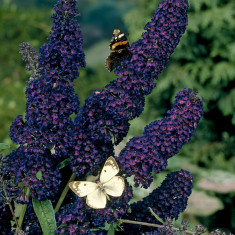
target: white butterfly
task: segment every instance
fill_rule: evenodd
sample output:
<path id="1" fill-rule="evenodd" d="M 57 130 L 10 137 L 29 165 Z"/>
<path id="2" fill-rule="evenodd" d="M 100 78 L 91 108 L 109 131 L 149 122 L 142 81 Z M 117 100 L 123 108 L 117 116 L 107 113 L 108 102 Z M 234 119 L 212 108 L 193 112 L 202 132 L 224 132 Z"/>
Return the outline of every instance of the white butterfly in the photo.
<path id="1" fill-rule="evenodd" d="M 115 176 L 119 173 L 119 168 L 114 158 L 113 157 L 109 157 L 106 161 L 100 175 L 100 182 L 96 183 L 87 181 L 74 181 L 69 183 L 69 186 L 72 191 L 80 197 L 82 197 L 87 196 L 86 201 L 87 205 L 95 209 L 100 209 L 105 208 L 107 202 L 107 198 L 109 201 L 109 197 L 108 195 L 115 197 L 120 197 L 122 194 L 124 190 L 125 185 L 124 180 L 121 176 Z"/>

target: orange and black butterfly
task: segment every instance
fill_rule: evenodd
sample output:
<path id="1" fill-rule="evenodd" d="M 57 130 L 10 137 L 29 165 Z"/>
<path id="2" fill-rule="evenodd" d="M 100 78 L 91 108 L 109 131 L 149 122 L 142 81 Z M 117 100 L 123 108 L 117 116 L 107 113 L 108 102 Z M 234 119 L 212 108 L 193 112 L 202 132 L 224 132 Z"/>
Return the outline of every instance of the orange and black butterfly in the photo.
<path id="1" fill-rule="evenodd" d="M 106 62 L 105 66 L 107 69 L 107 70 L 111 72 L 116 67 L 118 63 L 127 58 L 131 55 L 131 53 L 128 49 L 129 45 L 129 43 L 126 36 L 125 35 L 122 31 L 118 29 L 114 29 L 112 36 L 112 38 L 109 46 L 111 51 L 112 51 L 106 60 Z"/>

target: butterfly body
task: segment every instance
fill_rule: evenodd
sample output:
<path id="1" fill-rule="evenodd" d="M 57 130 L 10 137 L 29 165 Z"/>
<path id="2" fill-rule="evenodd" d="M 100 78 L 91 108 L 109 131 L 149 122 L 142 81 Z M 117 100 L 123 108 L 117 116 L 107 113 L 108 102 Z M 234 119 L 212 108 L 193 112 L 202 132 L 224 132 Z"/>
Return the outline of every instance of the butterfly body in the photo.
<path id="1" fill-rule="evenodd" d="M 122 194 L 124 190 L 125 185 L 124 180 L 122 177 L 115 175 L 119 172 L 119 168 L 114 158 L 113 157 L 109 157 L 106 161 L 104 166 L 101 172 L 100 179 L 101 180 L 97 183 L 92 182 L 88 181 L 74 181 L 69 183 L 69 186 L 74 193 L 81 197 L 87 196 L 86 201 L 87 205 L 95 209 L 100 209 L 105 208 L 107 201 L 107 199 L 110 200 L 109 195 L 115 197 L 120 197 Z"/>
<path id="2" fill-rule="evenodd" d="M 120 62 L 125 59 L 126 59 L 131 56 L 131 52 L 128 50 L 129 44 L 129 43 L 125 34 L 118 29 L 114 29 L 112 36 L 112 38 L 109 46 L 111 51 L 112 51 L 106 60 L 106 64 L 105 65 L 107 70 L 111 72 L 117 65 Z"/>
<path id="3" fill-rule="evenodd" d="M 115 51 L 123 50 L 127 49 L 128 46 L 129 48 L 129 43 L 126 36 L 125 35 L 125 34 L 118 29 L 114 29 L 112 36 L 112 38 L 109 46 L 110 48 L 110 50 Z"/>
<path id="4" fill-rule="evenodd" d="M 102 193 L 104 193 L 108 201 L 109 199 L 110 201 L 110 198 L 106 192 L 105 185 L 104 186 L 101 182 L 97 182 L 97 184 L 99 188 L 99 191 L 100 189 Z"/>

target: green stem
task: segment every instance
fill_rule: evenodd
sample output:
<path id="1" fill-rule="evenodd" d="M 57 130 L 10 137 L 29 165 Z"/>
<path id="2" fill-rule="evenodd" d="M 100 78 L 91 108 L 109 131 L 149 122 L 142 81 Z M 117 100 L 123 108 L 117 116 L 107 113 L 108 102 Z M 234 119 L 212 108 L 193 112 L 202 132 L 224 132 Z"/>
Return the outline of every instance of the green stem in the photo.
<path id="1" fill-rule="evenodd" d="M 69 185 L 68 187 L 69 182 L 73 181 L 76 177 L 77 176 L 73 173 L 70 178 L 60 197 L 55 208 L 55 213 L 59 211 L 60 206 L 61 208 L 61 204 L 62 204 L 65 197 L 66 196 L 69 189 Z"/>
<path id="2" fill-rule="evenodd" d="M 16 232 L 18 232 L 22 225 L 25 213 L 27 208 L 27 204 L 24 204 L 21 211 L 18 222 L 19 226 L 18 228 L 17 226 Z M 26 193 L 27 198 L 29 198 L 30 194 L 30 190 L 31 189 L 27 188 Z"/>
<path id="3" fill-rule="evenodd" d="M 11 213 L 16 224 L 17 229 L 20 229 L 19 226 L 18 222 L 16 218 L 15 214 L 10 202 L 9 201 L 8 205 L 10 209 Z"/>
<path id="4" fill-rule="evenodd" d="M 151 223 L 141 222 L 129 220 L 121 219 L 118 220 L 120 226 L 122 223 L 136 224 L 137 225 L 148 226 L 153 227 L 162 228 L 165 226 L 163 225 L 153 224 Z M 195 232 L 189 231 L 183 231 L 187 234 L 195 234 Z M 180 230 L 177 228 L 173 228 L 173 230 L 178 231 Z"/>

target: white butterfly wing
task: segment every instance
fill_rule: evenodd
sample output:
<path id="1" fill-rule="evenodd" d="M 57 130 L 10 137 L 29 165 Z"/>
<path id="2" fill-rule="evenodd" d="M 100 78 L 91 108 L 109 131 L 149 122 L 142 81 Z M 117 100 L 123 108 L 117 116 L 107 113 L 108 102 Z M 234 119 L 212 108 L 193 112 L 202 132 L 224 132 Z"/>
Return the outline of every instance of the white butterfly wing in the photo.
<path id="1" fill-rule="evenodd" d="M 117 197 L 121 196 L 124 190 L 125 184 L 124 179 L 122 177 L 118 176 L 114 176 L 111 180 L 103 184 L 105 192 L 109 195 L 114 196 L 112 197 Z"/>
<path id="2" fill-rule="evenodd" d="M 100 178 L 100 182 L 103 184 L 109 181 L 119 172 L 119 168 L 114 158 L 113 157 L 109 157 L 106 161 L 103 168 L 101 172 Z"/>
<path id="3" fill-rule="evenodd" d="M 83 197 L 88 195 L 95 191 L 98 187 L 98 185 L 96 183 L 87 181 L 73 181 L 69 183 L 69 186 L 72 191 L 80 197 Z"/>
<path id="4" fill-rule="evenodd" d="M 87 196 L 86 201 L 87 205 L 92 208 L 97 209 L 101 209 L 105 208 L 107 201 L 107 194 L 112 196 L 117 197 L 121 196 L 124 190 L 125 184 L 124 180 L 121 176 L 116 176 L 119 171 L 119 168 L 114 158 L 113 157 L 109 157 L 106 161 L 100 175 L 100 182 L 101 183 L 97 184 L 93 182 L 85 181 L 74 181 L 69 183 L 69 186 L 74 193 L 81 197 Z"/>
<path id="5" fill-rule="evenodd" d="M 107 201 L 106 196 L 102 191 L 100 188 L 97 188 L 96 190 L 88 195 L 86 199 L 86 202 L 88 206 L 94 209 L 101 209 L 105 208 L 106 204 Z"/>

